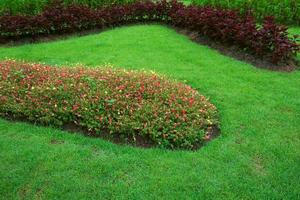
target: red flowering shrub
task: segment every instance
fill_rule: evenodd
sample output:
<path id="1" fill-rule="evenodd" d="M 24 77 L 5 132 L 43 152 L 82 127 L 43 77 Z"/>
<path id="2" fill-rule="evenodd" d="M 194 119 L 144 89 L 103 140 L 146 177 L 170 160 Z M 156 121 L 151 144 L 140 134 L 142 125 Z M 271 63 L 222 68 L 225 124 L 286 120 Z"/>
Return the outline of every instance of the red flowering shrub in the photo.
<path id="1" fill-rule="evenodd" d="M 221 42 L 230 45 L 240 46 L 241 50 L 245 50 L 263 58 L 268 59 L 277 64 L 291 60 L 299 50 L 299 46 L 293 39 L 288 37 L 287 28 L 276 24 L 272 17 L 267 17 L 260 28 L 251 14 L 241 16 L 238 11 L 225 9 L 220 9 L 209 7 L 202 7 L 194 5 L 185 6 L 175 0 L 171 1 L 162 0 L 157 2 L 149 1 L 143 1 L 129 4 L 104 7 L 93 9 L 86 6 L 76 5 L 65 6 L 59 3 L 48 7 L 41 14 L 34 16 L 0 16 L 0 41 L 13 40 L 17 40 L 28 37 L 34 38 L 43 35 L 68 33 L 96 28 L 102 28 L 140 22 L 160 22 L 183 28 L 197 32 L 213 40 Z"/>
<path id="2" fill-rule="evenodd" d="M 83 68 L 64 68 L 52 67 L 39 64 L 30 64 L 13 61 L 2 61 L 0 65 L 0 116 L 24 119 L 46 125 L 60 126 L 73 123 L 87 130 L 99 135 L 104 132 L 131 138 L 139 137 L 146 138 L 154 145 L 170 148 L 193 149 L 197 147 L 207 138 L 208 130 L 217 125 L 217 111 L 215 106 L 208 102 L 206 98 L 187 85 L 169 80 L 153 73 L 130 71 L 108 68 L 87 69 Z"/>

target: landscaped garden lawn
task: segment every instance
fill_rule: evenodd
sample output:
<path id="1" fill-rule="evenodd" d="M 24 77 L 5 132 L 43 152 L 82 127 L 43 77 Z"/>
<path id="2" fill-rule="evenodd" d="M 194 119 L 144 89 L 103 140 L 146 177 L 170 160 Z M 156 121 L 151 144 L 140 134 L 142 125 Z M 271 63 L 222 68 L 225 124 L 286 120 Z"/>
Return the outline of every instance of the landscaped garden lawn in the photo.
<path id="1" fill-rule="evenodd" d="M 32 44 L 8 48 L 0 47 L 0 59 L 12 58 L 55 65 L 73 65 L 80 63 L 92 68 L 104 64 L 109 63 L 115 66 L 130 69 L 145 69 L 169 76 L 190 85 L 204 95 L 217 107 L 220 114 L 221 135 L 197 151 L 172 151 L 158 148 L 146 149 L 118 145 L 100 139 L 88 138 L 78 134 L 72 134 L 52 128 L 34 126 L 29 124 L 12 122 L 0 118 L 0 199 L 171 199 L 300 199 L 300 183 L 300 74 L 299 70 L 289 73 L 264 70 L 222 55 L 215 50 L 192 42 L 186 37 L 166 27 L 158 25 L 138 25 L 117 28 L 97 34 L 46 43 Z M 299 33 L 299 28 L 293 28 L 290 32 Z"/>

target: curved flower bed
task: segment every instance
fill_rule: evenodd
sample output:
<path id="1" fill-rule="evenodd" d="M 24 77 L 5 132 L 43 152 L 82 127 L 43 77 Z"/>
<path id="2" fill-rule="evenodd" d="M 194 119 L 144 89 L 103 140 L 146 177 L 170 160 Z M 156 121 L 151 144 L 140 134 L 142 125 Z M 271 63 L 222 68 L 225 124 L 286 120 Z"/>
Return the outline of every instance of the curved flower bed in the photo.
<path id="1" fill-rule="evenodd" d="M 185 84 L 169 80 L 153 73 L 140 72 L 109 68 L 96 68 L 98 69 L 52 67 L 39 64 L 28 64 L 9 60 L 0 62 L 0 116 L 16 119 L 23 119 L 45 125 L 51 125 L 60 126 L 73 124 L 95 135 L 111 135 L 112 137 L 131 138 L 133 143 L 140 138 L 147 140 L 149 144 L 173 149 L 177 148 L 184 149 L 196 149 L 206 140 L 210 140 L 212 128 L 218 126 L 217 111 L 215 106 L 195 90 Z"/>
<path id="2" fill-rule="evenodd" d="M 272 17 L 266 17 L 262 26 L 258 26 L 254 18 L 250 13 L 242 17 L 238 11 L 208 7 L 201 7 L 193 5 L 185 6 L 175 0 L 171 1 L 167 1 L 163 0 L 158 2 L 146 1 L 122 5 L 117 5 L 95 9 L 79 5 L 65 6 L 61 3 L 57 3 L 45 9 L 41 14 L 34 16 L 0 16 L 0 41 L 4 42 L 8 40 L 17 40 L 28 37 L 37 37 L 54 34 L 61 34 L 97 28 L 102 28 L 142 22 L 159 22 L 194 31 L 215 41 L 221 42 L 222 44 L 238 46 L 243 51 L 250 52 L 261 58 L 267 59 L 276 64 L 289 63 L 295 56 L 299 50 L 299 46 L 293 38 L 289 38 L 286 27 L 277 25 Z"/>

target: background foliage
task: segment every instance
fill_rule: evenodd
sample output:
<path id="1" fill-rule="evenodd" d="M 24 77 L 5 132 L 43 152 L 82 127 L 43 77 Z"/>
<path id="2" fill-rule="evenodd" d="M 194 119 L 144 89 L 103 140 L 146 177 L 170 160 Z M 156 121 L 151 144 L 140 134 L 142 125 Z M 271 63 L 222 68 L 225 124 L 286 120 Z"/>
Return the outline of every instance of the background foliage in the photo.
<path id="1" fill-rule="evenodd" d="M 255 17 L 261 20 L 266 16 L 272 15 L 276 17 L 277 21 L 286 24 L 300 24 L 300 0 L 234 0 L 183 0 L 182 2 L 187 3 L 185 4 L 194 3 L 200 5 L 208 5 L 219 6 L 225 8 L 237 9 L 244 13 L 250 9 L 254 12 Z M 52 0 L 0 0 L 0 15 L 5 13 L 16 14 L 25 14 L 34 15 L 42 11 L 46 4 L 47 4 Z M 62 0 L 66 5 L 75 4 L 86 5 L 94 8 L 105 5 L 118 4 L 124 4 L 134 2 L 138 0 Z"/>
<path id="2" fill-rule="evenodd" d="M 191 2 L 201 5 L 208 5 L 219 6 L 224 8 L 239 9 L 244 14 L 247 10 L 251 9 L 256 17 L 261 20 L 266 16 L 272 15 L 280 22 L 287 24 L 300 24 L 300 0 L 194 0 Z"/>
<path id="3" fill-rule="evenodd" d="M 11 14 L 21 14 L 34 15 L 39 13 L 43 10 L 45 6 L 51 2 L 51 0 L 1 0 L 0 3 L 0 14 L 8 13 Z M 84 5 L 94 8 L 101 6 L 115 4 L 124 4 L 134 2 L 137 0 L 61 0 L 63 1 L 65 5 L 75 4 Z"/>

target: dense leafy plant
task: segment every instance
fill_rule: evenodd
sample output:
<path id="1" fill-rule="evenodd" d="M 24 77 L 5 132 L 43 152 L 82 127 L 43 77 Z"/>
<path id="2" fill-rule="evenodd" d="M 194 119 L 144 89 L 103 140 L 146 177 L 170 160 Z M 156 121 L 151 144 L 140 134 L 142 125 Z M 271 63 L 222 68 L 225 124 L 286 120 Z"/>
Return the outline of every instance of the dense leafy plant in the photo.
<path id="1" fill-rule="evenodd" d="M 251 9 L 256 18 L 261 21 L 267 16 L 274 16 L 278 22 L 286 24 L 300 24 L 300 1 L 294 0 L 252 0 L 248 1 L 242 0 L 189 0 L 197 5 L 206 6 L 212 6 L 233 9 L 238 9 L 242 13 L 246 13 Z M 51 0 L 0 0 L 0 15 L 7 13 L 15 15 L 15 14 L 26 15 L 35 15 L 41 12 L 45 7 L 45 6 L 51 2 Z M 73 4 L 89 6 L 91 8 L 95 8 L 106 5 L 119 4 L 125 4 L 134 2 L 137 0 L 63 0 L 63 5 L 71 5 Z"/>
<path id="2" fill-rule="evenodd" d="M 241 13 L 246 13 L 250 10 L 252 10 L 254 15 L 257 19 L 262 20 L 267 16 L 274 16 L 278 22 L 286 24 L 295 24 L 300 25 L 300 0 L 192 0 L 195 4 L 203 6 L 213 6 L 232 9 L 237 9 L 241 11 Z"/>
<path id="3" fill-rule="evenodd" d="M 132 23 L 145 22 L 160 22 L 195 31 L 209 38 L 226 44 L 239 46 L 241 49 L 246 50 L 264 58 L 268 58 L 276 64 L 286 62 L 294 57 L 299 50 L 299 46 L 293 39 L 288 36 L 286 27 L 277 25 L 272 17 L 266 17 L 261 28 L 258 26 L 253 16 L 249 13 L 243 16 L 237 11 L 224 9 L 218 9 L 210 7 L 186 6 L 174 0 L 170 2 L 164 1 L 160 1 L 155 3 L 151 1 L 142 2 L 138 2 L 130 4 L 109 6 L 93 9 L 83 5 L 77 5 L 65 6 L 61 3 L 54 4 L 46 8 L 43 13 L 35 16 L 23 16 L 19 15 L 13 16 L 8 15 L 0 17 L 0 41 L 12 40 L 16 40 L 28 37 L 34 38 L 43 35 L 68 33 L 96 28 L 102 28 Z"/>
<path id="4" fill-rule="evenodd" d="M 97 134 L 105 132 L 131 138 L 143 137 L 148 139 L 155 145 L 170 148 L 195 149 L 205 140 L 209 138 L 208 131 L 214 126 L 218 126 L 216 106 L 209 103 L 207 99 L 189 86 L 182 83 L 169 80 L 154 73 L 120 70 L 122 69 L 104 68 L 90 69 L 77 67 L 73 68 L 52 67 L 39 64 L 28 64 L 9 60 L 0 62 L 0 115 L 21 118 L 47 125 L 55 125 L 60 126 L 71 123 L 75 124 Z"/>
<path id="5" fill-rule="evenodd" d="M 296 42 L 294 38 L 289 38 L 287 30 L 287 27 L 276 24 L 273 17 L 266 17 L 263 22 L 262 26 L 258 26 L 253 16 L 249 13 L 243 16 L 240 15 L 237 11 L 210 7 L 204 7 L 192 6 L 182 7 L 181 7 L 170 13 L 171 20 L 174 25 L 198 32 L 216 41 L 219 41 L 225 44 L 238 46 L 242 49 L 253 53 L 259 57 L 269 57 L 272 62 L 275 63 L 285 62 L 294 57 L 299 50 L 299 46 Z"/>
<path id="6" fill-rule="evenodd" d="M 7 13 L 15 15 L 17 14 L 24 15 L 35 15 L 43 11 L 43 9 L 53 1 L 54 0 L 1 0 L 0 3 L 0 15 L 7 14 Z M 137 0 L 62 0 L 63 5 L 72 5 L 74 4 L 79 5 L 83 5 L 87 6 L 91 8 L 96 8 L 102 6 L 106 6 L 114 4 L 123 4 L 135 2 Z"/>

